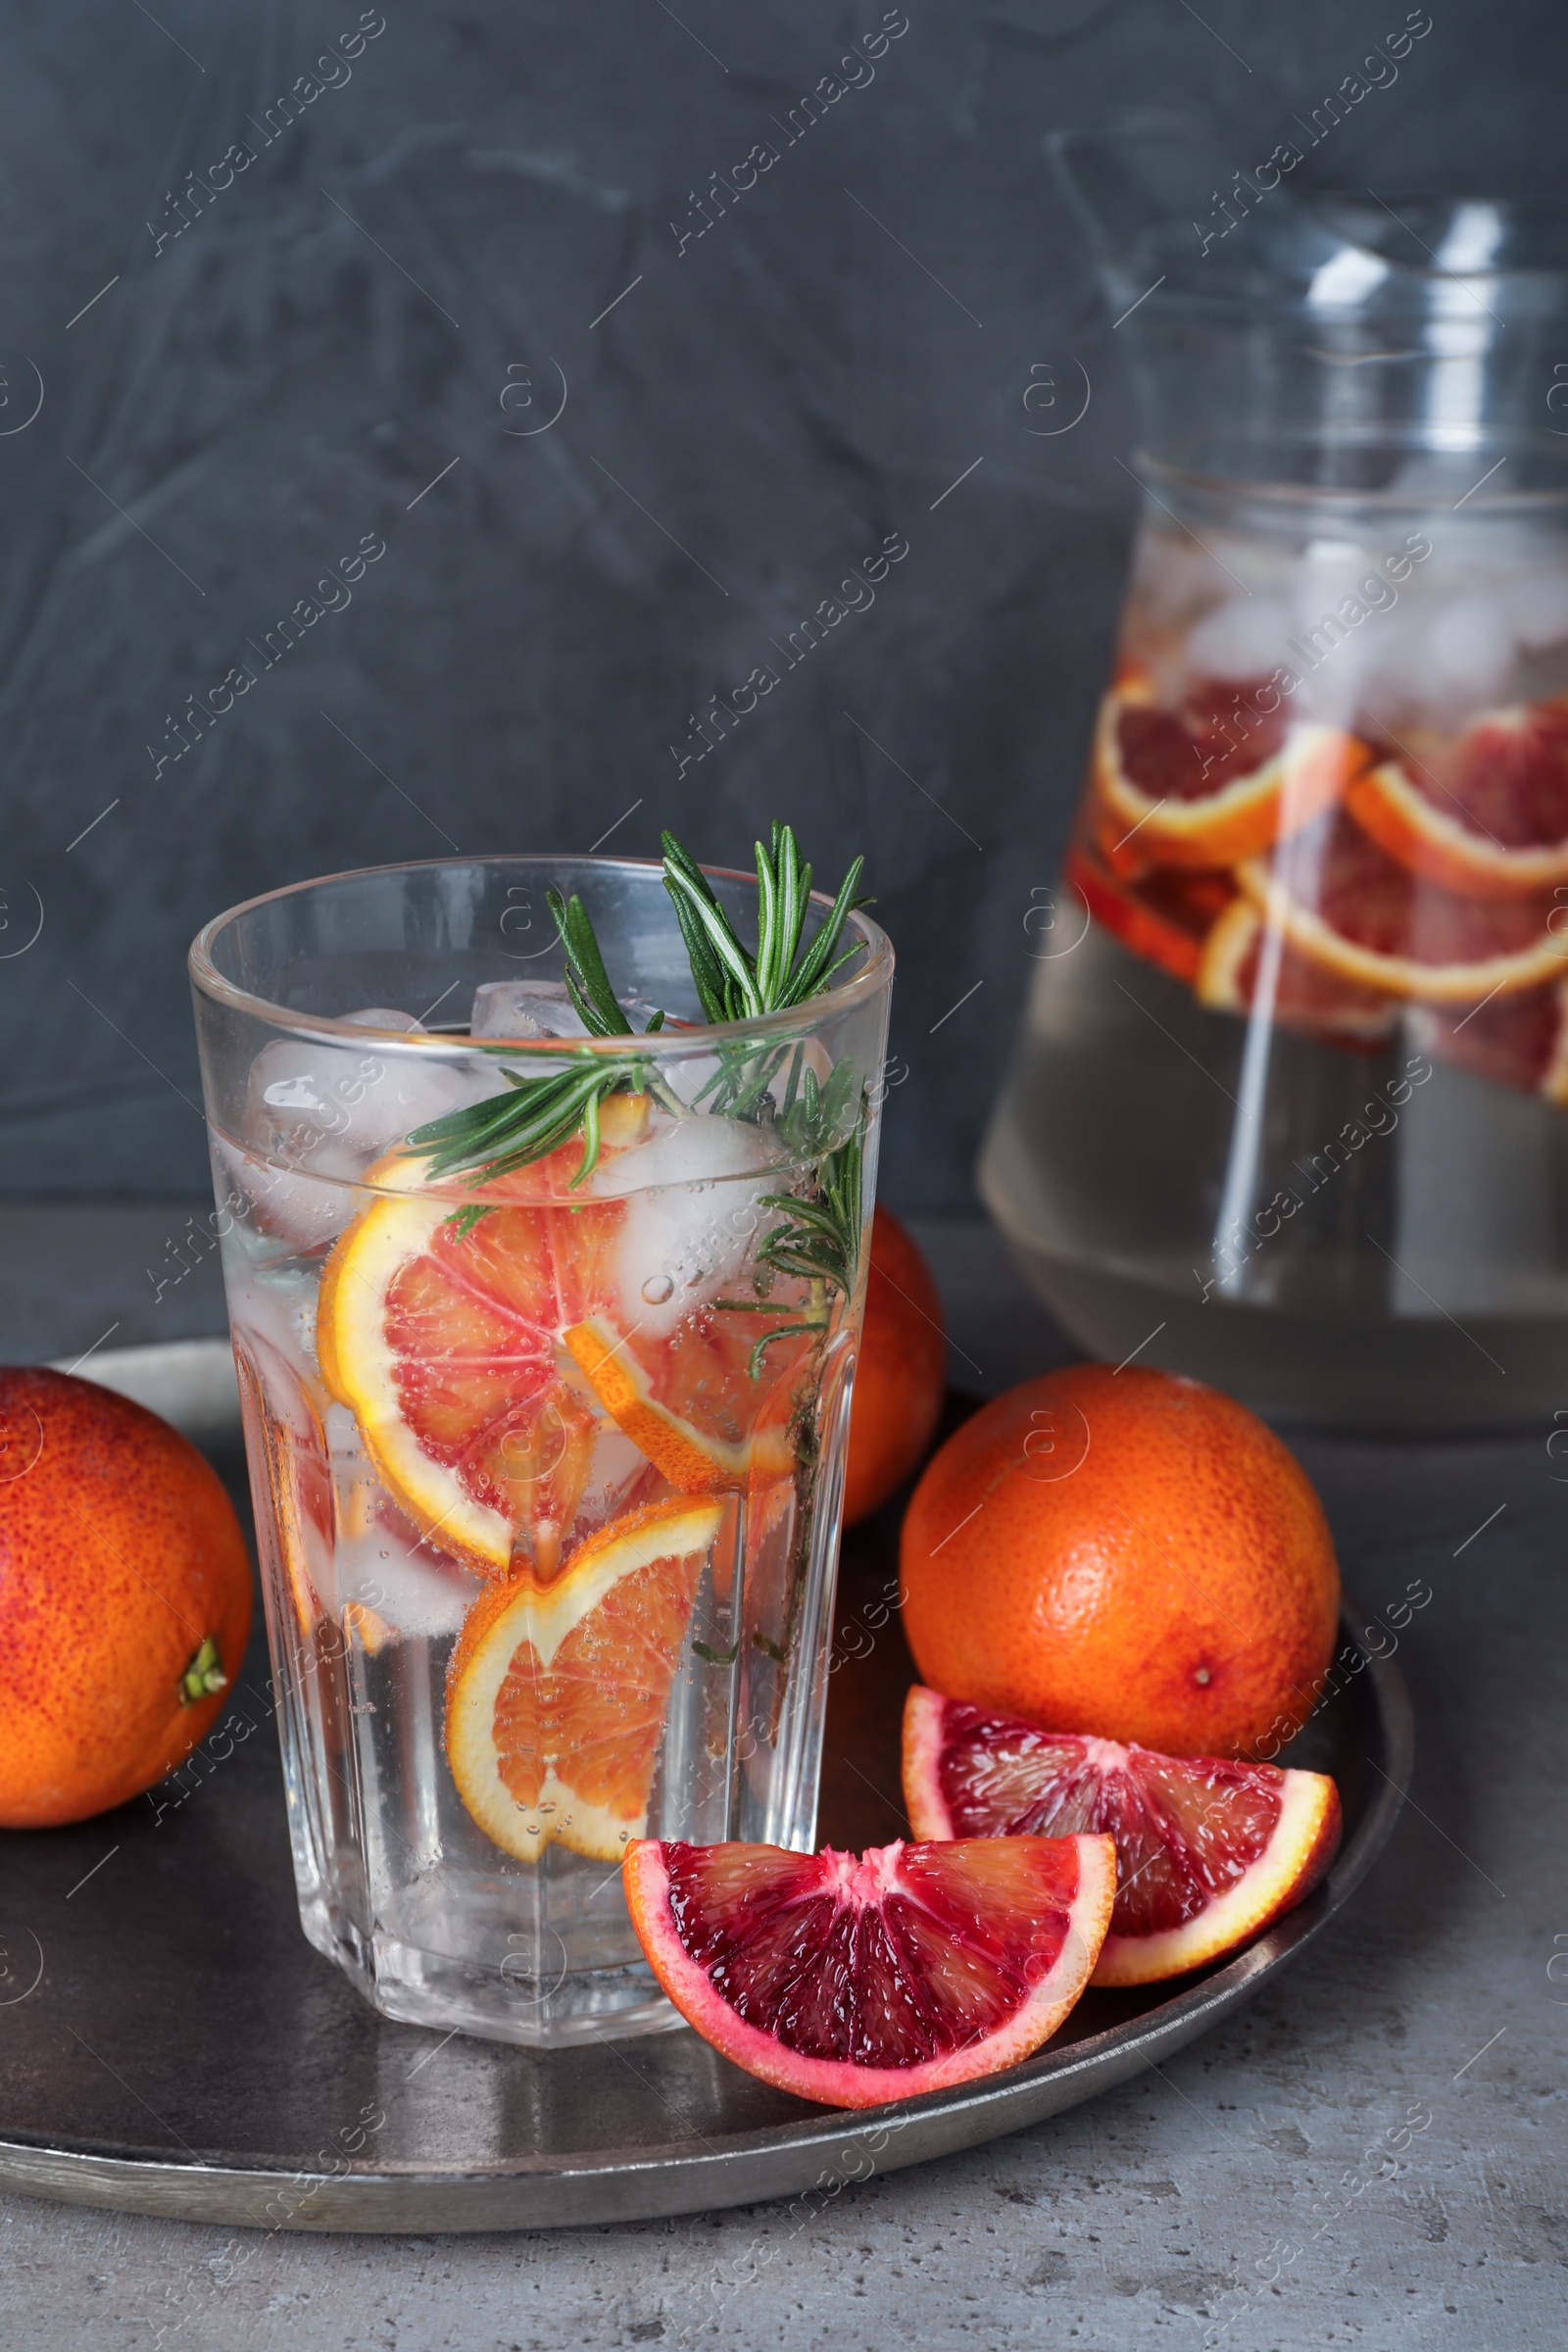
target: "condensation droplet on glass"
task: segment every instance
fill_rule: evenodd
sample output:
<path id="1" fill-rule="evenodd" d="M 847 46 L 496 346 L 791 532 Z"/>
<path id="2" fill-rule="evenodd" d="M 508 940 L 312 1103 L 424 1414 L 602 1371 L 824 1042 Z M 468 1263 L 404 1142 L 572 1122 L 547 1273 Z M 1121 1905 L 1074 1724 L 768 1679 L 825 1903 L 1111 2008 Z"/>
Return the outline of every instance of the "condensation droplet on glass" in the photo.
<path id="1" fill-rule="evenodd" d="M 641 1286 L 641 1294 L 645 1301 L 653 1305 L 660 1305 L 667 1301 L 673 1294 L 674 1286 L 672 1279 L 664 1272 L 648 1277 Z"/>

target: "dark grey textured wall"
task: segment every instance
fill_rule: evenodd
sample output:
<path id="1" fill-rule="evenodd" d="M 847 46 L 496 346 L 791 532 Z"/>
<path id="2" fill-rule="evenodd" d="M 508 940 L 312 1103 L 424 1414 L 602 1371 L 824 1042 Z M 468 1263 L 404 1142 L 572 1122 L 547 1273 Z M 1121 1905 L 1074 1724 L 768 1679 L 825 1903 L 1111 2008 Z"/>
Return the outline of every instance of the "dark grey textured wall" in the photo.
<path id="1" fill-rule="evenodd" d="M 813 127 L 787 144 L 790 111 L 885 14 L 880 0 L 384 0 L 385 29 L 265 148 L 268 108 L 361 20 L 359 0 L 14 0 L 0 20 L 0 579 L 1 1185 L 15 1192 L 188 1193 L 205 1183 L 183 950 L 201 919 L 241 897 L 313 872 L 445 849 L 588 848 L 622 816 L 612 846 L 647 855 L 667 822 L 709 858 L 737 862 L 769 812 L 791 815 L 831 877 L 860 848 L 900 955 L 886 1189 L 897 1204 L 966 1207 L 974 1147 L 1029 973 L 1022 918 L 1063 837 L 1112 626 L 1131 511 L 1129 395 L 1074 226 L 1045 173 L 1040 134 L 1136 103 L 1209 107 L 1242 164 L 1255 162 L 1407 12 L 1395 0 L 906 0 L 908 28 Z M 1553 186 L 1560 169 L 1568 13 L 1542 0 L 1431 0 L 1433 31 L 1311 161 L 1319 180 L 1393 190 Z M 689 714 L 743 680 L 891 532 L 907 556 L 717 747 L 699 760 Z M 247 651 L 368 534 L 387 551 L 270 669 Z M 1082 425 L 1048 439 L 1022 404 L 1032 369 L 1072 356 L 1095 386 Z M 170 717 L 248 658 L 258 682 L 181 758 Z M 696 196 L 762 142 L 780 159 L 702 235 Z M 181 233 L 175 196 L 193 170 L 209 183 Z M 224 187 L 220 158 L 248 139 L 258 160 Z"/>

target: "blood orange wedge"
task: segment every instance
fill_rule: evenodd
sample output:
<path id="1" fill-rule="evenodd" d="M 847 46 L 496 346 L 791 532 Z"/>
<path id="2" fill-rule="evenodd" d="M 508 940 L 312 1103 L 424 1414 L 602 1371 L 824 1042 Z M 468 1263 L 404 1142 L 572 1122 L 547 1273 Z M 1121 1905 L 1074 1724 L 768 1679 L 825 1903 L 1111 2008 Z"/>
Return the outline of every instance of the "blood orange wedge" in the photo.
<path id="1" fill-rule="evenodd" d="M 542 1586 L 529 1572 L 483 1594 L 467 1616 L 449 1669 L 445 1746 L 455 1782 L 469 1814 L 494 1843 L 519 1859 L 533 1861 L 555 1839 L 583 1855 L 614 1861 L 629 1838 L 643 1835 L 667 1700 L 703 1566 L 720 1525 L 722 1506 L 715 1501 L 678 1499 L 638 1507 L 605 1526 L 576 1549 L 558 1580 Z"/>
<path id="2" fill-rule="evenodd" d="M 1347 810 L 1339 808 L 1277 848 L 1271 860 L 1251 859 L 1238 866 L 1237 877 L 1248 897 L 1303 956 L 1347 980 L 1404 999 L 1467 1004 L 1568 975 L 1568 939 L 1550 929 L 1554 909 L 1549 896 L 1487 899 L 1461 895 L 1417 877 L 1372 839 Z"/>
<path id="3" fill-rule="evenodd" d="M 1279 710 L 1260 717 L 1255 707 L 1262 680 L 1244 687 L 1194 680 L 1179 708 L 1158 708 L 1148 683 L 1132 678 L 1106 695 L 1097 729 L 1094 771 L 1112 836 L 1107 845 L 1113 859 L 1130 851 L 1150 862 L 1210 867 L 1228 865 L 1266 849 L 1333 805 L 1371 757 L 1365 746 L 1343 730 L 1318 723 L 1290 723 Z"/>
<path id="4" fill-rule="evenodd" d="M 1215 1008 L 1247 1012 L 1256 1000 L 1260 968 L 1264 973 L 1272 1018 L 1337 1044 L 1376 1048 L 1387 1039 L 1398 1019 L 1399 1004 L 1387 994 L 1345 979 L 1325 964 L 1316 963 L 1286 942 L 1280 941 L 1277 954 L 1264 958 L 1265 922 L 1250 900 L 1240 898 L 1218 918 L 1204 943 L 1196 979 L 1198 999 Z"/>
<path id="5" fill-rule="evenodd" d="M 1353 781 L 1348 802 L 1366 832 L 1409 869 L 1462 894 L 1504 898 L 1545 889 L 1568 879 L 1568 709 L 1560 704 L 1521 706 L 1487 712 L 1448 745 L 1422 745 L 1422 752 L 1384 761 Z"/>
<path id="6" fill-rule="evenodd" d="M 1114 1845 L 1106 1836 L 912 1844 L 902 1841 L 858 1856 L 828 1848 L 809 1856 L 763 1844 L 644 1841 L 628 1847 L 623 1871 L 628 1906 L 644 1952 L 676 2009 L 725 2057 L 774 2086 L 836 2107 L 868 2107 L 950 2087 L 1026 2059 L 1061 2024 L 1089 1981 L 1111 1916 L 1115 1886 Z"/>
<path id="7" fill-rule="evenodd" d="M 988 1712 L 914 1686 L 906 1700 L 903 1775 L 906 1808 L 917 1837 L 961 1839 L 1107 1831 L 1116 1840 L 1117 1889 L 1111 1923 L 1093 1975 L 1097 1985 L 1126 1985 L 1155 1982 L 1200 1966 L 1225 1953 L 1299 1902 L 1328 1868 L 1339 1845 L 1343 1814 L 1335 1783 L 1322 1774 L 1211 1758 L 1173 1758 L 1140 1746 L 1048 1732 L 1016 1717 Z"/>
<path id="8" fill-rule="evenodd" d="M 1091 915 L 1129 949 L 1190 985 L 1197 980 L 1208 933 L 1226 906 L 1236 902 L 1236 886 L 1227 873 L 1171 869 L 1147 873 L 1134 882 L 1113 874 L 1093 841 L 1081 838 L 1070 848 L 1064 868 L 1064 880 L 1081 894 Z"/>

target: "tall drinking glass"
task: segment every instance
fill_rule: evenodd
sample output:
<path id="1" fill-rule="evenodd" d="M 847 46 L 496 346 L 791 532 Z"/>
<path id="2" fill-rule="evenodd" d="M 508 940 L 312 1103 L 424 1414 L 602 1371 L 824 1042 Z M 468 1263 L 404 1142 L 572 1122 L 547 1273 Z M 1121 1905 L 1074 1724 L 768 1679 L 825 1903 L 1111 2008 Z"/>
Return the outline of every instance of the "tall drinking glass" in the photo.
<path id="1" fill-rule="evenodd" d="M 893 953 L 876 924 L 851 917 L 852 958 L 825 994 L 753 1021 L 705 1027 L 661 869 L 631 861 L 514 858 L 396 866 L 306 883 L 240 906 L 206 926 L 190 956 L 233 1342 L 242 1394 L 302 1919 L 307 1934 L 387 2016 L 545 2046 L 677 2023 L 641 1957 L 620 1891 L 619 1858 L 635 1836 L 812 1844 L 851 1385 L 861 1312 Z M 547 890 L 583 898 L 636 1037 L 590 1039 L 569 1005 Z M 548 1150 L 486 1151 L 484 1135 L 544 1079 L 580 1087 Z M 710 883 L 742 936 L 756 918 L 756 881 L 714 872 Z"/>

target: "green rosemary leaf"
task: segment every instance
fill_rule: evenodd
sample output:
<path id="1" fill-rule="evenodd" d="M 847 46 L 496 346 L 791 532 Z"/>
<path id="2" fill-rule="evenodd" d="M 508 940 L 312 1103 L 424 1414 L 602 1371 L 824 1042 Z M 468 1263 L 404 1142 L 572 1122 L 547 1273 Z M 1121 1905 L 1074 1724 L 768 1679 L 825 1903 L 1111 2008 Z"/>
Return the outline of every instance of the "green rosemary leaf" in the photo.
<path id="1" fill-rule="evenodd" d="M 759 885 L 759 945 L 757 961 L 756 984 L 761 1003 L 771 1002 L 774 988 L 774 972 L 782 931 L 777 884 L 773 864 L 760 841 L 754 847 Z"/>
<path id="2" fill-rule="evenodd" d="M 827 1329 L 827 1318 L 825 1316 L 780 1326 L 760 1337 L 749 1353 L 748 1375 L 754 1383 L 761 1378 L 762 1358 L 767 1348 L 776 1341 L 787 1337 L 806 1335 L 814 1336 Z"/>
<path id="3" fill-rule="evenodd" d="M 726 1651 L 721 1652 L 700 1640 L 694 1639 L 692 1645 L 694 1652 L 710 1664 L 724 1667 L 732 1665 L 738 1656 L 739 1640 Z"/>
<path id="4" fill-rule="evenodd" d="M 607 972 L 594 928 L 578 895 L 564 903 L 559 892 L 550 890 L 545 894 L 566 956 L 566 984 L 570 1001 L 592 1036 L 603 1037 L 632 1035 L 632 1025 L 615 997 Z"/>
<path id="5" fill-rule="evenodd" d="M 754 1632 L 753 1639 L 754 1646 L 778 1664 L 786 1663 L 787 1654 L 786 1650 L 760 1632 Z"/>
<path id="6" fill-rule="evenodd" d="M 698 892 L 683 868 L 672 866 L 666 857 L 665 882 L 678 907 L 685 902 L 700 928 L 712 957 L 716 960 L 737 996 L 739 1016 L 765 1009 L 759 996 L 751 960 L 735 935 L 732 927 L 706 885 Z"/>
<path id="7" fill-rule="evenodd" d="M 478 1222 L 492 1211 L 488 1204 L 476 1203 L 466 1205 L 444 1220 L 445 1225 L 455 1229 L 453 1236 L 455 1242 L 462 1242 Z"/>
<path id="8" fill-rule="evenodd" d="M 723 1023 L 731 1017 L 723 968 L 709 944 L 706 933 L 687 898 L 674 888 L 666 874 L 665 885 L 673 904 L 705 1018 L 710 1023 Z"/>
<path id="9" fill-rule="evenodd" d="M 865 861 L 858 857 L 853 862 L 841 886 L 832 910 L 818 931 L 800 970 L 796 975 L 788 1002 L 799 1003 L 815 993 L 823 983 L 823 976 L 849 915 L 857 902 L 855 895 Z"/>

